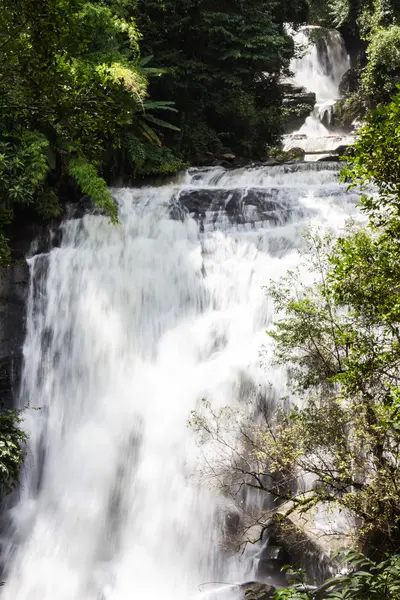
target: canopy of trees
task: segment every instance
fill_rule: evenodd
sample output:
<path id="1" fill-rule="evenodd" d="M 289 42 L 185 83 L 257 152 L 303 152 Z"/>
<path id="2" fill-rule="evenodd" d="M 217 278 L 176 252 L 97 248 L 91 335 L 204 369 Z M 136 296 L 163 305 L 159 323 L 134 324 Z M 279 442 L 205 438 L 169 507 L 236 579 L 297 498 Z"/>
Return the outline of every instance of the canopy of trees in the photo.
<path id="1" fill-rule="evenodd" d="M 45 0 L 38 5 L 31 0 L 3 0 L 0 10 L 0 262 L 7 263 L 10 259 L 6 228 L 23 206 L 32 206 L 42 219 L 59 215 L 64 200 L 78 194 L 88 194 L 101 209 L 117 221 L 117 210 L 107 188 L 108 183 L 153 174 L 174 172 L 188 162 L 207 163 L 213 155 L 230 152 L 253 159 L 266 159 L 270 147 L 280 143 L 283 115 L 279 77 L 287 72 L 295 49 L 284 23 L 300 24 L 308 20 L 354 32 L 368 44 L 368 62 L 363 75 L 363 90 L 373 104 L 389 99 L 400 72 L 400 59 L 398 55 L 398 7 L 395 0 L 301 0 L 278 2 L 271 0 L 223 0 L 211 3 L 207 0 Z"/>
<path id="2" fill-rule="evenodd" d="M 281 132 L 281 94 L 278 83 L 279 76 L 287 72 L 294 49 L 292 38 L 285 33 L 284 22 L 304 22 L 307 17 L 307 4 L 303 1 L 277 3 L 270 0 L 231 0 L 227 2 L 211 2 L 207 0 L 139 0 L 135 15 L 143 36 L 141 44 L 147 54 L 155 56 L 154 65 L 167 67 L 167 76 L 152 82 L 151 89 L 156 97 L 174 101 L 179 112 L 176 122 L 181 131 L 176 140 L 185 157 L 200 159 L 215 152 L 230 151 L 254 158 L 265 158 L 267 146 L 278 142 Z"/>

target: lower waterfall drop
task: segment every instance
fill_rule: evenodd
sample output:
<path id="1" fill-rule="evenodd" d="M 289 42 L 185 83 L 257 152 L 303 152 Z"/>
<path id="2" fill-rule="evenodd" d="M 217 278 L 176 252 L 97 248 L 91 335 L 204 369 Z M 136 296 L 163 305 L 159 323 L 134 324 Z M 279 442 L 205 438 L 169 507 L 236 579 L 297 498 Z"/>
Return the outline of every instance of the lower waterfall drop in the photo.
<path id="1" fill-rule="evenodd" d="M 224 170 L 220 168 L 189 170 L 180 182 L 160 187 L 114 190 L 120 209 L 120 225 L 110 225 L 107 218 L 91 214 L 64 222 L 61 247 L 30 258 L 31 281 L 20 406 L 27 407 L 25 425 L 30 440 L 18 504 L 12 509 L 13 536 L 8 551 L 2 600 L 127 600 L 161 596 L 167 600 L 189 600 L 199 596 L 198 585 L 210 581 L 242 582 L 255 576 L 245 557 L 227 556 L 220 548 L 219 516 L 226 510 L 226 501 L 195 477 L 200 459 L 194 434 L 187 425 L 190 413 L 204 397 L 217 406 L 240 402 L 245 378 L 247 393 L 261 393 L 271 380 L 279 395 L 285 388 L 285 373 L 271 366 L 267 371 L 260 366 L 260 348 L 269 342 L 265 332 L 275 317 L 263 286 L 298 263 L 297 249 L 302 245 L 301 233 L 309 223 L 337 233 L 354 210 L 356 198 L 339 185 L 336 164 L 322 164 Z"/>

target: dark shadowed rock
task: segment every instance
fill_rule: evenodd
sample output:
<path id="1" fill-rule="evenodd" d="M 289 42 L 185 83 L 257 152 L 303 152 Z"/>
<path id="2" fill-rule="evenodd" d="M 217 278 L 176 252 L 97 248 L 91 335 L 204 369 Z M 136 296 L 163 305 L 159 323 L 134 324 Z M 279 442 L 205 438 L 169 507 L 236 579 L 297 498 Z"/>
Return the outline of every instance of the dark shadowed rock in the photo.
<path id="1" fill-rule="evenodd" d="M 339 88 L 340 92 L 343 97 L 347 97 L 358 91 L 360 89 L 361 79 L 361 70 L 355 67 L 351 67 L 343 76 Z"/>
<path id="2" fill-rule="evenodd" d="M 295 569 L 304 569 L 312 581 L 319 585 L 334 573 L 335 568 L 332 562 L 319 544 L 293 523 L 292 519 L 275 516 L 271 520 L 264 533 L 263 537 L 266 541 L 259 554 L 259 567 L 256 575 L 261 578 L 274 576 L 271 568 L 279 569 L 283 566 L 290 565 Z M 280 549 L 281 553 L 271 555 L 271 548 Z M 286 585 L 283 581 L 279 579 L 278 585 Z"/>
<path id="3" fill-rule="evenodd" d="M 25 337 L 25 322 L 29 285 L 29 268 L 25 258 L 30 255 L 46 253 L 53 247 L 60 245 L 61 241 L 60 217 L 47 223 L 40 223 L 36 215 L 26 214 L 20 214 L 17 210 L 15 219 L 7 231 L 11 249 L 13 261 L 11 266 L 0 266 L 0 405 L 11 408 L 14 404 L 14 397 L 18 390 L 22 368 L 22 349 Z"/>
<path id="4" fill-rule="evenodd" d="M 29 270 L 25 261 L 21 261 L 10 267 L 0 267 L 0 404 L 8 408 L 12 408 L 14 393 L 19 385 L 22 361 L 22 347 L 25 335 L 25 309 L 28 292 L 29 276 Z"/>
<path id="5" fill-rule="evenodd" d="M 290 563 L 290 554 L 282 546 L 273 544 L 277 540 L 269 540 L 266 546 L 263 548 L 258 557 L 257 566 L 257 576 L 265 580 L 266 579 L 271 580 L 278 585 L 285 586 L 287 581 L 285 574 L 281 569 Z"/>
<path id="6" fill-rule="evenodd" d="M 266 600 L 274 598 L 274 593 L 277 589 L 273 586 L 265 583 L 254 581 L 256 582 L 247 582 L 238 586 L 241 592 L 240 597 L 244 600 Z"/>
<path id="7" fill-rule="evenodd" d="M 316 97 L 315 93 L 309 91 L 304 88 L 288 83 L 282 85 L 283 91 L 283 105 L 285 117 L 284 122 L 284 127 L 285 133 L 289 134 L 300 129 L 313 110 L 316 103 Z"/>
<path id="8" fill-rule="evenodd" d="M 180 218 L 178 205 L 198 220 L 203 228 L 205 224 L 214 224 L 224 214 L 229 223 L 238 225 L 268 222 L 274 225 L 282 225 L 291 220 L 295 215 L 299 217 L 303 216 L 303 212 L 300 206 L 289 202 L 289 192 L 283 188 L 255 188 L 247 189 L 243 188 L 235 189 L 209 189 L 183 190 L 172 204 L 173 208 L 172 216 Z"/>
<path id="9" fill-rule="evenodd" d="M 331 154 L 327 156 L 323 156 L 320 158 L 319 158 L 317 162 L 323 163 L 324 162 L 333 162 L 331 161 L 339 162 L 341 154 Z"/>
<path id="10" fill-rule="evenodd" d="M 276 588 L 273 586 L 267 583 L 259 581 L 251 581 L 240 584 L 232 584 L 222 585 L 216 589 L 206 589 L 207 597 L 211 600 L 269 600 L 273 598 Z M 203 584 L 201 587 L 209 585 L 213 585 L 211 584 Z"/>

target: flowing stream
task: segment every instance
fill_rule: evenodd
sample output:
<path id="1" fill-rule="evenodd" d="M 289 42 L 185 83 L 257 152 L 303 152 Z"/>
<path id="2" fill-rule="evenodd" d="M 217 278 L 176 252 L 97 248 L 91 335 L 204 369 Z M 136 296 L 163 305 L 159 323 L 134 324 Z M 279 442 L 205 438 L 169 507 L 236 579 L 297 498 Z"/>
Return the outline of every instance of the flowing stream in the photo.
<path id="1" fill-rule="evenodd" d="M 27 406 L 25 426 L 29 436 L 29 450 L 18 502 L 12 510 L 13 535 L 7 551 L 2 600 L 126 600 L 162 597 L 166 600 L 188 600 L 199 596 L 198 585 L 208 581 L 240 582 L 255 576 L 252 562 L 246 557 L 227 556 L 220 548 L 220 524 L 226 501 L 195 477 L 201 461 L 194 434 L 187 425 L 191 410 L 205 397 L 218 406 L 235 403 L 266 388 L 270 380 L 279 394 L 285 387 L 284 372 L 260 366 L 260 347 L 268 342 L 264 332 L 274 316 L 263 286 L 297 264 L 302 231 L 310 224 L 338 233 L 354 210 L 355 200 L 338 182 L 337 165 L 326 163 L 251 168 L 227 171 L 221 168 L 190 170 L 170 186 L 114 190 L 120 207 L 121 225 L 111 226 L 106 218 L 91 214 L 64 222 L 61 246 L 29 259 L 31 279 L 20 406 Z"/>

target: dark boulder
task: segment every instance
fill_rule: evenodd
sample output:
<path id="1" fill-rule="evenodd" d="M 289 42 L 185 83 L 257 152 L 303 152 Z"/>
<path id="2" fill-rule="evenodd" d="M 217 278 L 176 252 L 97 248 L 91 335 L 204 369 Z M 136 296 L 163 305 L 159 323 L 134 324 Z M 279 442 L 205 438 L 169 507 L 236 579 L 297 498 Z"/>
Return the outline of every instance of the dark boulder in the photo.
<path id="1" fill-rule="evenodd" d="M 255 188 L 219 189 L 212 188 L 208 189 L 191 189 L 182 191 L 173 201 L 171 205 L 171 213 L 174 218 L 182 218 L 184 213 L 188 213 L 198 220 L 203 229 L 205 224 L 212 225 L 224 216 L 229 223 L 237 225 L 251 224 L 263 222 L 268 222 L 276 226 L 285 224 L 295 216 L 304 216 L 301 207 L 290 202 L 290 193 L 283 188 Z"/>
<path id="2" fill-rule="evenodd" d="M 292 133 L 300 129 L 305 122 L 307 118 L 312 112 L 316 103 L 316 97 L 315 93 L 309 91 L 302 87 L 296 86 L 292 84 L 286 83 L 282 85 L 283 97 L 284 123 L 284 131 L 288 134 Z"/>
<path id="3" fill-rule="evenodd" d="M 257 576 L 261 579 L 268 577 L 274 577 L 276 570 L 272 573 L 272 569 L 277 569 L 290 564 L 294 570 L 300 569 L 305 571 L 310 579 L 317 585 L 321 585 L 327 578 L 332 576 L 335 570 L 335 566 L 321 547 L 303 531 L 296 526 L 291 519 L 276 515 L 270 522 L 264 531 L 265 543 L 258 555 L 259 565 Z M 275 579 L 279 585 L 288 585 L 281 579 Z"/>
<path id="4" fill-rule="evenodd" d="M 305 156 L 305 152 L 301 147 L 294 146 L 294 147 L 286 151 L 281 148 L 275 148 L 271 149 L 270 154 L 270 160 L 264 163 L 264 165 L 275 166 L 273 165 L 294 164 L 297 160 L 297 162 L 304 161 Z M 292 140 L 303 139 L 303 136 L 294 135 L 290 137 Z"/>
<path id="5" fill-rule="evenodd" d="M 29 270 L 25 261 L 21 261 L 11 266 L 0 268 L 0 401 L 1 405 L 8 408 L 12 408 L 14 394 L 19 386 L 22 361 L 22 348 L 25 335 L 25 310 L 28 293 L 29 277 Z"/>
<path id="6" fill-rule="evenodd" d="M 351 67 L 343 76 L 339 88 L 341 96 L 346 98 L 350 96 L 356 92 L 360 89 L 361 79 L 361 73 L 359 68 Z"/>
<path id="7" fill-rule="evenodd" d="M 347 98 L 344 98 L 336 102 L 334 106 L 331 121 L 331 128 L 348 133 L 353 133 L 355 130 L 355 123 L 365 116 L 367 109 L 364 101 L 360 94 L 355 94 Z"/>
<path id="8" fill-rule="evenodd" d="M 320 163 L 329 162 L 327 163 L 334 162 L 339 162 L 341 154 L 334 153 L 336 154 L 330 154 L 326 156 L 323 156 L 316 161 L 316 162 Z"/>
<path id="9" fill-rule="evenodd" d="M 218 588 L 213 590 L 207 589 L 206 593 L 208 598 L 212 600 L 232 600 L 233 597 L 237 600 L 268 600 L 273 599 L 276 589 L 275 587 L 267 583 L 259 581 L 252 581 L 239 584 L 232 584 L 222 585 Z M 204 584 L 200 587 L 211 585 L 211 584 Z M 205 589 L 201 589 L 201 591 L 205 591 Z"/>
<path id="10" fill-rule="evenodd" d="M 274 594 L 276 590 L 274 586 L 264 583 L 255 581 L 244 583 L 238 586 L 242 593 L 240 595 L 243 600 L 266 600 L 274 598 Z"/>
<path id="11" fill-rule="evenodd" d="M 287 551 L 281 545 L 272 545 L 269 541 L 262 549 L 258 556 L 257 565 L 257 576 L 261 579 L 265 579 L 273 581 L 277 585 L 283 586 L 287 584 L 287 580 L 285 574 L 282 570 L 286 565 L 290 564 L 290 557 Z"/>

